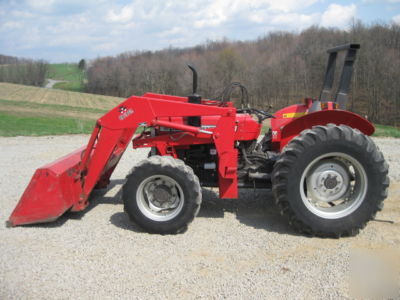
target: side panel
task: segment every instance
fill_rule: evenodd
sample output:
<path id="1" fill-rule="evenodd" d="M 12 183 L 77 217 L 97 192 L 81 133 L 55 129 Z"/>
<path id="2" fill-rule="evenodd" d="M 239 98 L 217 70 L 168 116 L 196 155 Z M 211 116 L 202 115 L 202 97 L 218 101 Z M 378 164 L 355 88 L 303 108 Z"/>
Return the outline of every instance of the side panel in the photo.
<path id="1" fill-rule="evenodd" d="M 236 118 L 235 110 L 232 109 L 226 116 L 221 116 L 215 129 L 213 137 L 218 154 L 218 170 L 219 194 L 220 198 L 238 198 L 237 175 L 237 168 L 238 154 L 237 149 L 234 148 L 234 138 L 235 116 Z"/>
<path id="2" fill-rule="evenodd" d="M 272 141 L 274 150 L 280 151 L 285 147 L 287 143 L 305 129 L 309 129 L 317 125 L 325 125 L 330 123 L 338 125 L 343 124 L 359 130 L 367 135 L 372 135 L 375 130 L 374 126 L 366 119 L 352 112 L 341 110 L 323 110 L 321 111 L 313 112 L 299 117 L 291 119 L 282 126 L 279 122 L 271 123 L 273 135 Z"/>
<path id="3" fill-rule="evenodd" d="M 306 105 L 296 104 L 284 108 L 274 113 L 274 117 L 276 117 L 271 120 L 271 127 L 273 127 L 273 129 L 277 129 L 282 128 L 287 124 L 293 121 L 293 119 L 298 118 L 307 114 L 308 110 L 309 107 Z"/>

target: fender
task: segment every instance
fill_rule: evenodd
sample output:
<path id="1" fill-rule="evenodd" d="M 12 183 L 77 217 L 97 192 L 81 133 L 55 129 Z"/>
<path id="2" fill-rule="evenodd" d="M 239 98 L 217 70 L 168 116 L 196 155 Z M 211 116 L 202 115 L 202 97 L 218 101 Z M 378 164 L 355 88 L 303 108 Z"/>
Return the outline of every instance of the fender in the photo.
<path id="1" fill-rule="evenodd" d="M 338 125 L 343 124 L 356 129 L 369 136 L 373 134 L 375 130 L 373 124 L 366 119 L 357 114 L 343 110 L 324 110 L 320 111 L 316 111 L 297 118 L 293 118 L 289 123 L 280 128 L 276 128 L 272 127 L 272 135 L 273 149 L 282 151 L 283 148 L 295 137 L 300 134 L 303 130 L 312 128 L 313 126 L 320 125 L 326 125 L 330 123 Z"/>

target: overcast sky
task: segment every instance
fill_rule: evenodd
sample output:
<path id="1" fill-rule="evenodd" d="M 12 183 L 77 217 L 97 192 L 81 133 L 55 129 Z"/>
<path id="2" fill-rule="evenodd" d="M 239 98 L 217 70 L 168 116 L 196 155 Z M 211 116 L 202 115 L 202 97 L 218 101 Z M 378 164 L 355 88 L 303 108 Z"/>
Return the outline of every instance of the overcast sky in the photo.
<path id="1" fill-rule="evenodd" d="M 0 0 L 0 54 L 45 59 L 51 62 L 76 62 L 82 58 L 91 59 L 99 56 L 112 55 L 134 50 L 156 50 L 171 46 L 176 47 L 192 46 L 203 43 L 208 39 L 215 40 L 225 37 L 232 40 L 251 40 L 275 30 L 286 30 L 297 32 L 312 25 L 341 28 L 346 29 L 353 18 L 357 18 L 368 24 L 378 21 L 388 23 L 393 22 L 400 23 L 400 0 L 359 0 L 355 1 L 313 0 L 185 0 L 122 0 L 116 1 L 92 0 Z"/>

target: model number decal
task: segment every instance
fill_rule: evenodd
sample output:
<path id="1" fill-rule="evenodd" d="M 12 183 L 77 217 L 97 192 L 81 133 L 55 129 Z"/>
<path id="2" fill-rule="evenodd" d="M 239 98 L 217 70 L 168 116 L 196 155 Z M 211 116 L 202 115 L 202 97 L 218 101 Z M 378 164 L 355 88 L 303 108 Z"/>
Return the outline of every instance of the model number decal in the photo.
<path id="1" fill-rule="evenodd" d="M 307 112 L 296 112 L 292 113 L 286 113 L 281 116 L 284 118 L 297 118 L 303 116 L 307 114 Z"/>
<path id="2" fill-rule="evenodd" d="M 129 108 L 129 109 L 123 106 L 122 105 L 119 109 L 119 110 L 121 114 L 118 118 L 118 119 L 122 121 L 123 120 L 129 116 L 130 115 L 134 113 L 134 110 L 133 110 Z"/>

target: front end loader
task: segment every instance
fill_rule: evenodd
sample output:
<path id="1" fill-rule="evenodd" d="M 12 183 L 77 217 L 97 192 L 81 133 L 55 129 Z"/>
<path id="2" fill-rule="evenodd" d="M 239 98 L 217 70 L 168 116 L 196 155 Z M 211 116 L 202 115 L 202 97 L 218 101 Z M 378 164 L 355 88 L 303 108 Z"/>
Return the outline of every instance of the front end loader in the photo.
<path id="1" fill-rule="evenodd" d="M 238 198 L 238 188 L 271 188 L 281 211 L 288 216 L 291 224 L 299 231 L 310 235 L 331 236 L 355 235 L 382 208 L 389 184 L 388 167 L 382 154 L 369 136 L 374 133 L 374 126 L 366 119 L 345 109 L 358 44 L 348 44 L 330 49 L 326 74 L 321 94 L 318 99 L 305 98 L 303 103 L 283 108 L 274 114 L 250 107 L 246 88 L 238 83 L 229 84 L 219 100 L 204 99 L 197 94 L 197 71 L 190 65 L 193 74 L 193 94 L 185 97 L 149 93 L 128 98 L 99 119 L 86 146 L 36 171 L 6 225 L 11 226 L 48 222 L 56 219 L 68 211 L 80 211 L 86 209 L 93 188 L 106 188 L 113 172 L 125 150 L 131 142 L 134 149 L 146 147 L 150 149 L 148 157 L 133 167 L 123 187 L 122 196 L 125 210 L 131 220 L 149 232 L 167 234 L 183 232 L 198 213 L 201 203 L 201 187 L 218 187 L 220 198 Z M 346 52 L 337 94 L 332 96 L 336 59 L 339 52 Z M 236 109 L 230 99 L 232 91 L 238 88 L 242 94 L 242 106 Z M 271 118 L 271 129 L 260 139 L 263 120 Z"/>

